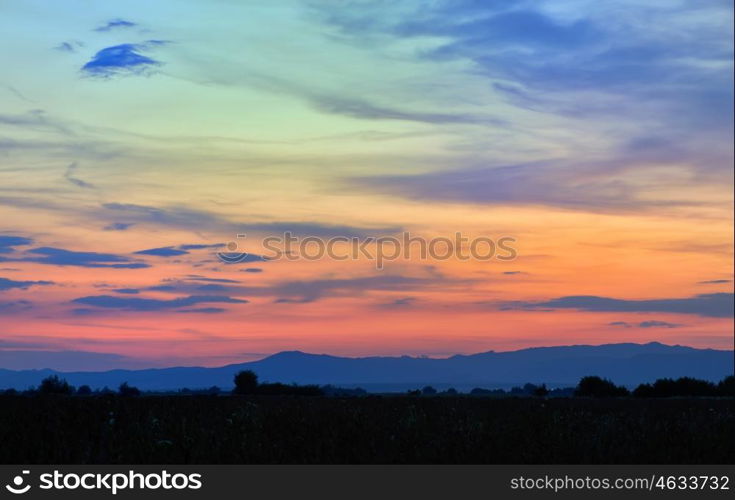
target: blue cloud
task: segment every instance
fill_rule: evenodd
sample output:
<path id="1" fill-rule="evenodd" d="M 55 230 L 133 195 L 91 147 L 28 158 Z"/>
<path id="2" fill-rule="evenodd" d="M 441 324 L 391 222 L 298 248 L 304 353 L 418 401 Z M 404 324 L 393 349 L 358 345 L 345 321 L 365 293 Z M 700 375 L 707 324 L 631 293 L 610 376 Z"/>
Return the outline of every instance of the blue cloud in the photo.
<path id="1" fill-rule="evenodd" d="M 439 276 L 425 278 L 395 275 L 381 275 L 364 277 L 319 279 L 304 281 L 284 281 L 265 286 L 251 286 L 239 284 L 219 283 L 209 283 L 204 285 L 200 283 L 187 280 L 169 280 L 163 284 L 147 288 L 146 291 L 152 291 L 192 295 L 201 293 L 246 296 L 255 297 L 274 297 L 276 303 L 304 303 L 313 302 L 325 297 L 341 297 L 362 295 L 371 290 L 401 292 L 406 292 L 447 283 L 449 279 Z"/>
<path id="2" fill-rule="evenodd" d="M 103 228 L 106 231 L 123 231 L 128 229 L 134 225 L 134 223 L 129 223 L 115 222 L 108 225 Z"/>
<path id="3" fill-rule="evenodd" d="M 620 166 L 620 162 L 610 161 L 600 162 L 550 161 L 496 166 L 469 166 L 458 169 L 423 173 L 414 175 L 393 174 L 347 179 L 348 184 L 412 199 L 491 204 L 547 205 L 570 209 L 605 212 L 633 211 L 674 205 L 676 200 L 645 200 L 642 195 L 642 188 L 619 178 L 608 177 L 605 172 L 613 171 Z"/>
<path id="4" fill-rule="evenodd" d="M 204 307 L 206 308 L 183 309 L 175 312 L 182 313 L 192 313 L 213 314 L 226 312 L 226 309 L 222 308 L 212 307 Z"/>
<path id="5" fill-rule="evenodd" d="M 135 252 L 135 254 L 147 255 L 165 257 L 171 257 L 189 254 L 191 250 L 208 249 L 214 249 L 223 247 L 225 244 L 187 244 L 176 246 L 161 247 L 143 250 Z"/>
<path id="6" fill-rule="evenodd" d="M 33 304 L 29 301 L 25 300 L 16 300 L 18 301 L 0 302 L 0 311 L 9 312 L 15 312 L 24 311 L 32 308 Z M 7 347 L 4 342 L 2 346 Z"/>
<path id="7" fill-rule="evenodd" d="M 734 293 L 714 293 L 712 294 L 704 294 L 686 298 L 673 298 L 638 300 L 631 300 L 594 296 L 566 296 L 542 302 L 514 302 L 506 305 L 505 309 L 546 310 L 553 309 L 572 309 L 595 312 L 657 312 L 681 314 L 690 314 L 709 317 L 734 317 Z M 639 324 L 642 327 L 664 326 L 654 322 L 644 322 L 648 325 Z"/>
<path id="8" fill-rule="evenodd" d="M 41 247 L 28 250 L 25 255 L 14 259 L 4 259 L 10 261 L 31 262 L 43 264 L 65 266 L 72 266 L 96 268 L 137 269 L 151 267 L 147 264 L 142 262 L 135 262 L 126 257 L 114 254 L 90 252 L 78 252 L 52 247 Z"/>
<path id="9" fill-rule="evenodd" d="M 194 229 L 198 230 L 202 227 L 230 233 L 234 235 L 244 232 L 280 234 L 288 232 L 301 236 L 332 237 L 332 236 L 359 237 L 393 234 L 399 232 L 403 229 L 397 226 L 373 227 L 365 227 L 325 224 L 314 222 L 298 222 L 284 221 L 262 222 L 239 222 L 230 220 L 214 213 L 182 207 L 161 208 L 143 205 L 120 203 L 104 203 L 102 209 L 129 221 L 144 224 L 152 224 L 185 229 Z"/>
<path id="10" fill-rule="evenodd" d="M 116 309 L 132 311 L 156 311 L 163 310 L 178 309 L 203 303 L 217 303 L 240 304 L 248 303 L 248 301 L 225 296 L 213 296 L 207 295 L 183 297 L 167 300 L 163 299 L 135 298 L 120 297 L 105 295 L 98 296 L 88 296 L 75 299 L 71 302 L 90 306 L 111 309 Z"/>
<path id="11" fill-rule="evenodd" d="M 189 275 L 184 279 L 194 281 L 198 281 L 214 283 L 225 283 L 229 284 L 240 283 L 240 281 L 236 280 L 221 278 L 211 278 L 199 275 Z"/>
<path id="12" fill-rule="evenodd" d="M 188 250 L 209 249 L 220 248 L 224 246 L 224 244 L 219 243 L 215 244 L 189 244 L 181 245 L 177 248 L 184 250 Z"/>
<path id="13" fill-rule="evenodd" d="M 116 293 L 123 294 L 131 295 L 132 294 L 139 294 L 141 290 L 130 288 L 121 288 L 117 289 L 113 289 L 112 291 Z"/>
<path id="14" fill-rule="evenodd" d="M 184 255 L 189 253 L 188 251 L 184 250 L 177 249 L 173 247 L 161 247 L 159 248 L 155 248 L 133 252 L 136 254 L 156 256 L 164 257 L 168 257 Z"/>
<path id="15" fill-rule="evenodd" d="M 631 328 L 633 325 L 627 322 L 623 321 L 616 321 L 608 323 L 608 326 L 622 327 L 625 328 Z"/>
<path id="16" fill-rule="evenodd" d="M 137 26 L 137 24 L 133 22 L 118 18 L 109 21 L 105 24 L 94 29 L 94 31 L 103 32 L 111 31 L 111 30 L 123 28 L 131 28 Z"/>
<path id="17" fill-rule="evenodd" d="M 83 72 L 90 76 L 107 78 L 119 75 L 142 75 L 149 74 L 153 68 L 163 63 L 140 53 L 150 48 L 152 44 L 132 44 L 128 43 L 105 48 L 97 52 L 90 61 L 81 68 Z"/>
<path id="18" fill-rule="evenodd" d="M 407 308 L 414 305 L 418 299 L 414 297 L 402 297 L 404 298 L 399 298 L 384 304 L 380 304 L 376 307 L 387 309 L 394 309 Z"/>
<path id="19" fill-rule="evenodd" d="M 638 326 L 642 328 L 677 328 L 683 325 L 663 321 L 653 320 L 639 322 Z"/>
<path id="20" fill-rule="evenodd" d="M 10 236 L 0 235 L 0 253 L 9 253 L 13 251 L 15 246 L 21 246 L 33 244 L 33 240 L 24 237 L 16 236 Z"/>
<path id="21" fill-rule="evenodd" d="M 319 110 L 324 112 L 348 116 L 355 118 L 370 120 L 388 120 L 409 121 L 434 124 L 478 124 L 507 125 L 507 122 L 496 117 L 492 116 L 471 115 L 455 113 L 414 111 L 377 105 L 364 100 L 327 95 L 313 95 L 308 97 L 314 107 Z"/>
<path id="22" fill-rule="evenodd" d="M 54 284 L 50 281 L 18 281 L 0 277 L 0 291 L 2 291 L 16 288 L 17 289 L 26 289 L 32 286 L 47 285 Z"/>
<path id="23" fill-rule="evenodd" d="M 622 321 L 616 321 L 608 323 L 609 326 L 613 326 L 627 328 L 631 328 L 635 326 L 642 328 L 677 328 L 683 325 L 667 322 L 663 321 L 653 320 L 649 320 L 633 324 L 628 322 Z"/>
<path id="24" fill-rule="evenodd" d="M 597 36 L 595 25 L 584 19 L 565 24 L 555 21 L 541 13 L 529 10 L 522 10 L 494 13 L 495 8 L 491 6 L 484 14 L 468 18 L 461 16 L 460 9 L 450 8 L 437 12 L 437 16 L 433 18 L 409 21 L 396 27 L 394 32 L 401 36 L 443 36 L 455 39 L 437 51 L 434 56 L 444 56 L 457 52 L 461 55 L 472 49 L 481 50 L 489 46 L 501 43 L 505 45 L 516 44 L 554 49 L 579 47 Z"/>

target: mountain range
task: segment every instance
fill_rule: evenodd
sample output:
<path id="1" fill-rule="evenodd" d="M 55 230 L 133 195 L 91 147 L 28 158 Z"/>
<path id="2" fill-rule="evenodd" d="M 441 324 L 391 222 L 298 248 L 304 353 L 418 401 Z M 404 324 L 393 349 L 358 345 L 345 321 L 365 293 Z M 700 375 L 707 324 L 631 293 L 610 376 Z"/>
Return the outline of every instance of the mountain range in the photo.
<path id="1" fill-rule="evenodd" d="M 281 352 L 256 361 L 211 368 L 201 367 L 181 367 L 135 370 L 115 370 L 99 372 L 61 372 L 53 370 L 14 370 L 0 369 L 0 388 L 24 389 L 38 385 L 43 378 L 56 374 L 76 386 L 87 384 L 93 388 L 116 387 L 124 381 L 143 390 L 172 390 L 184 388 L 196 389 L 217 386 L 223 389 L 232 388 L 234 374 L 242 370 L 253 370 L 261 381 L 358 387 L 374 392 L 404 391 L 430 385 L 439 389 L 454 387 L 461 391 L 476 387 L 491 388 L 505 388 L 526 383 L 545 383 L 551 387 L 574 386 L 582 376 L 597 375 L 622 385 L 631 386 L 665 377 L 675 378 L 688 376 L 717 382 L 734 372 L 733 350 L 695 349 L 697 348 L 653 342 L 645 344 L 623 343 L 618 344 L 541 347 L 502 352 L 491 351 L 468 355 L 457 355 L 446 358 L 401 357 L 373 357 L 351 358 L 291 351 Z"/>

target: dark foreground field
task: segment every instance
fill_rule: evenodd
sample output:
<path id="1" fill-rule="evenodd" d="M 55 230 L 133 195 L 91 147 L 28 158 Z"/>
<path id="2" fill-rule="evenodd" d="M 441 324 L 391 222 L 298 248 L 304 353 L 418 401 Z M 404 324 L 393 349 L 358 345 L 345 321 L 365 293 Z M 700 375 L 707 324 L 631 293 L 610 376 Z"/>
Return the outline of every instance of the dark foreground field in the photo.
<path id="1" fill-rule="evenodd" d="M 453 463 L 732 463 L 735 458 L 735 417 L 732 399 L 567 399 L 439 397 L 372 397 L 343 399 L 314 397 L 229 397 L 185 396 L 128 398 L 114 397 L 36 397 L 0 396 L 0 463 L 15 463 Z"/>

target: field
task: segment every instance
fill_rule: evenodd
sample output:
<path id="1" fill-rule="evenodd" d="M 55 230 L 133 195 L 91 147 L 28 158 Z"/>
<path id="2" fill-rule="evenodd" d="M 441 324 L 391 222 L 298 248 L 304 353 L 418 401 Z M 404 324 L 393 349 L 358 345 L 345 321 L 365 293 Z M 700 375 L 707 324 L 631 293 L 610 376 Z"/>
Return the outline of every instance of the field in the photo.
<path id="1" fill-rule="evenodd" d="M 1 396 L 0 401 L 0 463 L 54 463 L 444 463 L 731 463 L 735 457 L 735 410 L 732 399 L 634 399 L 419 397 L 406 396 L 343 398 L 270 396 L 248 397 L 216 396 L 152 396 L 127 398 L 115 396 L 59 397 Z"/>

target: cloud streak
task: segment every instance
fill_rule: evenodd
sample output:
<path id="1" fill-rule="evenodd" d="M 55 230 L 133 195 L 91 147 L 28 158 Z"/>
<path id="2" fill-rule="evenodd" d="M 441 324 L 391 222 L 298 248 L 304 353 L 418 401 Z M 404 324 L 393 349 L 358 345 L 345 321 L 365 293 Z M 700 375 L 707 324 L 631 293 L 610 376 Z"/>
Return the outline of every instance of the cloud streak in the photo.
<path id="1" fill-rule="evenodd" d="M 138 269 L 150 267 L 147 263 L 136 261 L 124 256 L 106 253 L 88 252 L 80 252 L 52 247 L 40 247 L 27 250 L 24 254 L 8 258 L 0 257 L 0 262 L 4 261 L 9 262 L 29 262 L 49 265 L 66 266 L 72 266 L 92 268 L 133 269 Z"/>
<path id="2" fill-rule="evenodd" d="M 567 296 L 540 302 L 515 302 L 504 305 L 506 309 L 545 310 L 554 309 L 572 309 L 593 312 L 656 312 L 697 315 L 701 316 L 726 318 L 734 316 L 733 293 L 714 293 L 697 295 L 693 297 L 683 298 L 671 298 L 640 300 L 631 300 L 594 296 Z M 638 325 L 644 327 L 662 326 L 653 322 L 647 322 L 647 325 Z"/>
<path id="3" fill-rule="evenodd" d="M 276 235 L 288 232 L 301 236 L 331 237 L 335 236 L 354 237 L 393 234 L 401 231 L 401 227 L 395 226 L 387 227 L 362 227 L 342 225 L 324 224 L 317 222 L 285 221 L 259 222 L 239 222 L 211 212 L 181 207 L 170 207 L 162 208 L 137 204 L 115 203 L 103 203 L 102 208 L 112 216 L 121 217 L 130 222 L 140 224 L 147 224 L 199 231 L 202 227 L 234 235 L 245 232 L 275 234 Z"/>
<path id="4" fill-rule="evenodd" d="M 137 26 L 137 24 L 133 22 L 123 19 L 118 18 L 107 21 L 109 22 L 94 29 L 94 31 L 101 32 L 108 32 L 113 30 L 131 28 Z"/>
<path id="5" fill-rule="evenodd" d="M 0 291 L 3 291 L 11 289 L 21 289 L 25 290 L 32 286 L 39 286 L 50 285 L 55 284 L 51 281 L 19 281 L 8 279 L 9 278 L 0 277 Z"/>
<path id="6" fill-rule="evenodd" d="M 167 300 L 163 299 L 141 298 L 136 297 L 132 298 L 106 295 L 100 295 L 98 296 L 89 296 L 77 298 L 72 301 L 73 303 L 105 309 L 112 309 L 130 311 L 148 312 L 177 309 L 182 309 L 190 306 L 207 303 L 245 304 L 249 301 L 230 297 L 209 295 L 200 295 L 184 297 Z"/>
<path id="7" fill-rule="evenodd" d="M 78 187 L 87 189 L 91 189 L 95 187 L 94 185 L 78 178 L 74 175 L 78 167 L 78 162 L 73 162 L 67 166 L 64 176 L 66 180 Z"/>

